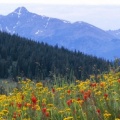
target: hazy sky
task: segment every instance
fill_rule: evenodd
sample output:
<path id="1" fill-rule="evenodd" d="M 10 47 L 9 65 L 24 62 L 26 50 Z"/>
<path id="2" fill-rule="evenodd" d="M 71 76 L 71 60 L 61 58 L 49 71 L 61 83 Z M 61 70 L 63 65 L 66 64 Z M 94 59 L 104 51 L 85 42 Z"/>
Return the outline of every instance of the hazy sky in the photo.
<path id="1" fill-rule="evenodd" d="M 0 15 L 6 15 L 13 11 L 18 7 L 24 6 L 25 7 L 31 12 L 36 13 L 40 15 L 43 15 L 51 17 L 58 18 L 66 20 L 73 22 L 78 21 L 82 21 L 87 22 L 100 28 L 106 30 L 110 29 L 114 30 L 116 29 L 120 29 L 120 0 L 0 0 Z"/>

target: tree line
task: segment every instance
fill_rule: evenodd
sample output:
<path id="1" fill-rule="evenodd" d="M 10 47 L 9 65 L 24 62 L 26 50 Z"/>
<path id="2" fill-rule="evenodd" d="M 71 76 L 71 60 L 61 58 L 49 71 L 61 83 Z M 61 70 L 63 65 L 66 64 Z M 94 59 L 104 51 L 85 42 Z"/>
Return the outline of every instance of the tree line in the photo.
<path id="1" fill-rule="evenodd" d="M 100 58 L 98 58 L 95 56 L 86 55 L 81 52 L 77 51 L 70 51 L 67 49 L 63 47 L 59 48 L 56 44 L 56 46 L 51 46 L 46 43 L 40 42 L 42 43 L 36 42 L 34 41 L 29 39 L 23 38 L 17 35 L 11 35 L 7 33 L 3 32 L 0 32 L 0 78 L 14 78 L 14 79 L 18 76 L 27 77 L 31 79 L 39 79 L 43 80 L 52 76 L 55 75 L 65 76 L 69 78 L 70 75 L 75 75 L 73 76 L 77 79 L 85 79 L 89 77 L 89 75 L 93 74 L 97 74 L 101 72 L 108 71 L 110 63 L 110 62 Z"/>

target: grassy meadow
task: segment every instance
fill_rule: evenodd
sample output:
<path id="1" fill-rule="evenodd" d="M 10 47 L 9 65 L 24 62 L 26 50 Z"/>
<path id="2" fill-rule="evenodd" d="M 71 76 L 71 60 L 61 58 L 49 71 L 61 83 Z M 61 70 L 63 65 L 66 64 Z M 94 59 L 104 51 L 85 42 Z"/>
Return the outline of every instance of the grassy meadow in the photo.
<path id="1" fill-rule="evenodd" d="M 99 82 L 95 82 L 95 80 L 94 76 L 92 76 L 88 79 L 85 81 L 76 80 L 76 81 L 70 84 L 65 83 L 60 86 L 56 83 L 55 85 L 45 85 L 41 82 L 37 82 L 37 83 L 30 80 L 29 79 L 20 81 L 18 83 L 10 82 L 5 80 L 0 83 L 1 84 L 0 91 L 1 89 L 0 102 L 0 120 L 120 120 L 120 72 L 114 73 L 116 72 L 111 72 L 108 74 L 104 74 L 97 76 L 97 78 Z M 4 92 L 3 88 L 5 88 Z"/>

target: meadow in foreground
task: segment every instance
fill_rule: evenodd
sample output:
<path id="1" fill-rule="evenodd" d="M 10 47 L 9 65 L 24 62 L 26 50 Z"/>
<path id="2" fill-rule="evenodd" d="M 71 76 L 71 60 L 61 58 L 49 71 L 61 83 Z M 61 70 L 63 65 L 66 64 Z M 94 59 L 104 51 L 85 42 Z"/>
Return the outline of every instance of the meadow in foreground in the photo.
<path id="1" fill-rule="evenodd" d="M 43 86 L 43 84 L 39 82 L 40 83 L 36 83 L 28 79 L 25 81 L 20 81 L 19 84 L 19 89 L 14 88 L 13 92 L 9 93 L 9 95 L 0 95 L 0 120 L 120 120 L 120 72 L 116 73 L 111 72 L 111 73 L 98 76 L 99 81 L 97 84 L 94 80 L 94 78 L 95 77 L 91 76 L 90 80 L 82 81 L 76 80 L 76 83 L 70 84 L 64 84 L 60 87 L 57 86 L 59 85 L 55 85 L 51 87 Z"/>

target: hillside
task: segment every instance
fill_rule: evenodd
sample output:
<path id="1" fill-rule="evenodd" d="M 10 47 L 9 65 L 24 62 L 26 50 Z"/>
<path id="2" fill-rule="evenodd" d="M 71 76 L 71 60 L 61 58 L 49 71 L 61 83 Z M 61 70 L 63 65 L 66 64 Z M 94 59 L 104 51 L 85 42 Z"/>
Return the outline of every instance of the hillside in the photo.
<path id="1" fill-rule="evenodd" d="M 56 46 L 54 47 L 47 44 L 42 43 L 38 43 L 15 35 L 11 35 L 7 33 L 3 32 L 0 32 L 0 78 L 7 78 L 9 77 L 16 78 L 16 76 L 24 76 L 29 78 L 44 79 L 47 77 L 51 77 L 54 75 L 70 76 L 71 74 L 75 76 L 78 79 L 83 79 L 87 78 L 91 74 L 96 74 L 99 72 L 103 72 L 107 70 L 108 70 L 109 63 L 102 59 L 97 59 L 99 58 L 87 55 L 85 55 L 80 52 L 73 52 L 66 49 L 62 47 L 63 48 L 59 48 Z"/>
<path id="2" fill-rule="evenodd" d="M 120 54 L 117 52 L 120 51 L 120 39 L 115 35 L 101 29 L 95 26 L 85 22 L 81 21 L 79 21 L 72 23 L 68 21 L 49 17 L 40 15 L 30 12 L 24 7 L 18 7 L 17 9 L 5 16 L 0 16 L 0 31 L 5 31 L 11 34 L 17 34 L 22 37 L 24 37 L 35 40 L 36 41 L 47 43 L 50 45 L 56 45 L 56 44 L 61 47 L 62 46 L 70 50 L 73 50 L 80 51 L 86 54 L 93 55 L 107 59 L 112 60 L 116 57 L 120 57 Z M 113 42 L 117 40 L 119 41 L 117 42 Z"/>

